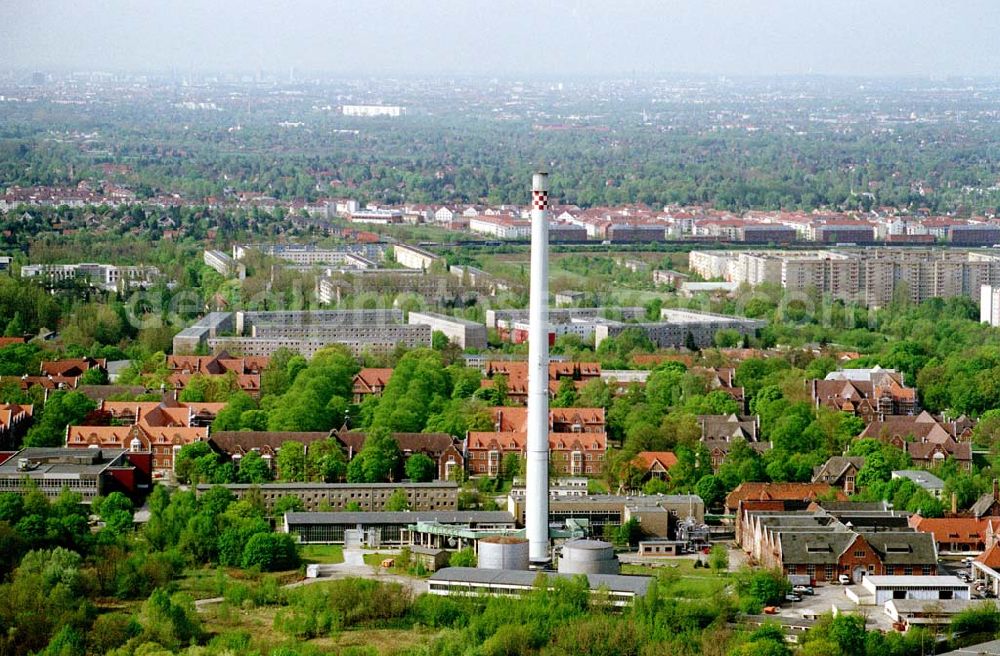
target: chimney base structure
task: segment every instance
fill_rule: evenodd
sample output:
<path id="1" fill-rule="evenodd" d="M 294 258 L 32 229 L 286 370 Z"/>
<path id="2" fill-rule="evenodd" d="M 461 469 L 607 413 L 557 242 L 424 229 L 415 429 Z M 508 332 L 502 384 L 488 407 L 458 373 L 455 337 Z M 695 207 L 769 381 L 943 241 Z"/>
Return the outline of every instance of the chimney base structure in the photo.
<path id="1" fill-rule="evenodd" d="M 549 459 L 549 413 L 548 382 L 549 369 L 548 326 L 548 181 L 546 172 L 534 173 L 532 183 L 530 275 L 527 440 L 527 458 L 525 516 L 526 534 L 529 544 L 529 558 L 533 568 L 547 567 L 551 561 L 548 520 L 549 512 L 549 486 L 548 481 Z"/>

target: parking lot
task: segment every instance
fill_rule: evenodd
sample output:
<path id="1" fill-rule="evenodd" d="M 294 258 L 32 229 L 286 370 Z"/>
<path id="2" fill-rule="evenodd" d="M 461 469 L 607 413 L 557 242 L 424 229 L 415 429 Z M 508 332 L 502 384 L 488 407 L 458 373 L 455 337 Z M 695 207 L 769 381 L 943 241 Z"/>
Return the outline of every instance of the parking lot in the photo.
<path id="1" fill-rule="evenodd" d="M 865 617 L 870 628 L 877 628 L 881 630 L 891 630 L 891 620 L 885 613 L 883 607 L 869 606 L 858 606 L 847 597 L 845 591 L 845 586 L 834 584 L 825 584 L 814 587 L 815 595 L 802 595 L 802 601 L 796 602 L 785 602 L 780 608 L 779 616 L 785 619 L 792 620 L 802 619 L 807 615 L 819 615 L 830 612 L 835 607 L 838 611 L 859 613 Z"/>

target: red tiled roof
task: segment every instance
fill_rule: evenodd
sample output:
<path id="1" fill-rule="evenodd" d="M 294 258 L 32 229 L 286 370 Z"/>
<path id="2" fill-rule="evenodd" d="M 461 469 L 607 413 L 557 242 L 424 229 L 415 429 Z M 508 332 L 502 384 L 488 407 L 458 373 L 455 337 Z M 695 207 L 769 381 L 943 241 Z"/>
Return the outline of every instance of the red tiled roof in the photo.
<path id="1" fill-rule="evenodd" d="M 676 456 L 673 452 L 667 451 L 653 452 L 655 451 L 643 451 L 636 454 L 636 460 L 646 471 L 650 470 L 658 462 L 663 468 L 668 470 L 673 466 L 677 464 L 678 460 Z"/>
<path id="2" fill-rule="evenodd" d="M 1000 571 L 1000 543 L 994 543 L 991 547 L 977 557 L 976 557 L 975 561 L 980 563 L 996 571 Z"/>
<path id="3" fill-rule="evenodd" d="M 825 483 L 778 483 L 744 482 L 726 496 L 726 504 L 727 508 L 737 508 L 739 501 L 764 500 L 788 501 L 809 500 L 824 496 L 833 495 L 836 500 L 843 501 L 848 501 L 847 495 L 840 489 Z"/>

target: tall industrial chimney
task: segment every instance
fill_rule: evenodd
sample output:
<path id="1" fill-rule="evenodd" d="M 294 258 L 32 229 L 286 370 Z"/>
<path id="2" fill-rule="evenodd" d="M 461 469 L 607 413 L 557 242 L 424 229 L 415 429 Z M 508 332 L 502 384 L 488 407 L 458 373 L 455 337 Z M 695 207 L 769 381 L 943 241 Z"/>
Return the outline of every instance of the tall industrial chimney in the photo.
<path id="1" fill-rule="evenodd" d="M 542 565 L 550 561 L 548 524 L 549 506 L 548 472 L 549 462 L 549 420 L 548 393 L 549 361 L 548 336 L 548 173 L 534 173 L 532 184 L 529 331 L 527 455 L 526 507 L 526 533 L 529 543 L 529 559 L 533 564 Z"/>

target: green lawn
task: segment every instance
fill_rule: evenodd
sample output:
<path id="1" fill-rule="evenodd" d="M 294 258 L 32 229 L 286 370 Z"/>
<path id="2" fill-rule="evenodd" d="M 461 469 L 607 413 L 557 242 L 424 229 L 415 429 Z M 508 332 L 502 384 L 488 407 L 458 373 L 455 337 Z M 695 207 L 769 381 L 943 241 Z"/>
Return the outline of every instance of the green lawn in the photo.
<path id="1" fill-rule="evenodd" d="M 300 549 L 300 553 L 302 560 L 305 564 L 338 564 L 344 562 L 343 553 L 343 548 L 339 545 L 303 545 Z"/>
<path id="2" fill-rule="evenodd" d="M 189 593 L 194 599 L 205 599 L 223 596 L 227 587 L 233 584 L 251 584 L 267 578 L 273 578 L 279 586 L 301 579 L 300 569 L 263 574 L 234 568 L 214 567 L 187 568 L 181 577 L 175 580 L 178 591 Z"/>
<path id="3" fill-rule="evenodd" d="M 623 565 L 621 569 L 623 574 L 654 576 L 658 579 L 660 592 L 669 596 L 684 598 L 692 598 L 711 597 L 723 591 L 731 583 L 728 572 L 716 573 L 707 568 L 693 568 L 694 559 L 672 559 L 665 566 L 655 567 L 643 565 Z"/>
<path id="4" fill-rule="evenodd" d="M 371 552 L 367 552 L 363 554 L 364 562 L 368 565 L 374 567 L 380 567 L 382 562 L 387 559 L 394 559 L 398 554 Z"/>

